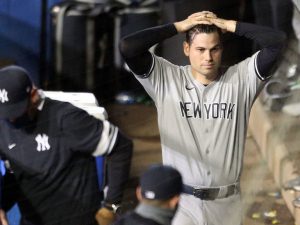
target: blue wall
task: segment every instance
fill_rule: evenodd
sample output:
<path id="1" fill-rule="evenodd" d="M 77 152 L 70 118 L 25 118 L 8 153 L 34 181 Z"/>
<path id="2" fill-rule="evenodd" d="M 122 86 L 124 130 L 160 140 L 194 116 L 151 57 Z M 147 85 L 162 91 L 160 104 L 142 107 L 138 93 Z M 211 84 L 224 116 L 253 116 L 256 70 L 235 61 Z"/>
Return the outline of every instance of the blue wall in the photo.
<path id="1" fill-rule="evenodd" d="M 12 60 L 17 64 L 26 68 L 31 73 L 36 84 L 40 85 L 40 79 L 42 75 L 47 76 L 47 74 L 40 74 L 41 64 L 45 59 L 46 63 L 46 69 L 50 62 L 50 45 L 51 41 L 50 26 L 51 23 L 50 18 L 50 10 L 53 5 L 61 1 L 62 0 L 0 0 L 0 7 L 0 58 L 7 58 Z M 46 26 L 46 39 L 43 41 L 46 47 L 44 50 L 46 55 L 41 59 L 41 38 L 42 8 L 42 4 L 46 4 L 47 13 Z"/>

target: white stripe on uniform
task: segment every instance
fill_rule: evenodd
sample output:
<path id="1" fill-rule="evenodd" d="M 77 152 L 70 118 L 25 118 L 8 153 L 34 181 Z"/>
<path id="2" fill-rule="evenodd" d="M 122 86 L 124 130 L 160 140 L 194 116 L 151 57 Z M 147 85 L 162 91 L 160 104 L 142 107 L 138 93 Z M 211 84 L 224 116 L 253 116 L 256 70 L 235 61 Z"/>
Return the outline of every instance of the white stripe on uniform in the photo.
<path id="1" fill-rule="evenodd" d="M 113 125 L 106 120 L 104 120 L 103 123 L 103 128 L 100 140 L 97 146 L 95 151 L 93 152 L 93 156 L 97 156 L 105 154 L 109 154 L 112 150 L 115 144 L 118 132 L 118 128 Z"/>
<path id="2" fill-rule="evenodd" d="M 254 63 L 255 71 L 257 75 L 260 80 L 264 81 L 271 77 L 272 75 L 271 73 L 269 76 L 265 77 L 261 76 L 261 75 L 257 67 L 257 58 L 258 54 L 257 54 L 254 60 Z"/>

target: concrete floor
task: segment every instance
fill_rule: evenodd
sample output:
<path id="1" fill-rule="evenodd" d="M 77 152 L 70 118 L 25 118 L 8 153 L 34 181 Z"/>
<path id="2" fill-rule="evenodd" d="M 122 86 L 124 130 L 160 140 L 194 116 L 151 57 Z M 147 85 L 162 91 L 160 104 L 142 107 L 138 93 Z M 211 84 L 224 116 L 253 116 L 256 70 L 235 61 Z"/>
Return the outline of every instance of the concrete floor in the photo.
<path id="1" fill-rule="evenodd" d="M 243 173 L 241 179 L 241 185 L 244 207 L 244 225 L 253 225 L 276 224 L 292 225 L 296 223 L 286 206 L 279 189 L 274 180 L 271 173 L 268 168 L 267 163 L 261 156 L 258 146 L 251 134 L 248 134 L 245 150 L 244 164 Z M 149 164 L 161 162 L 160 142 L 156 119 L 156 110 L 154 106 L 136 105 L 118 105 L 114 104 L 106 107 L 111 120 L 117 125 L 129 136 L 133 138 L 134 142 L 134 154 L 131 172 L 131 179 L 126 190 L 124 201 L 125 211 L 133 209 L 137 203 L 135 196 L 135 188 L 138 183 L 138 177 L 145 169 Z"/>

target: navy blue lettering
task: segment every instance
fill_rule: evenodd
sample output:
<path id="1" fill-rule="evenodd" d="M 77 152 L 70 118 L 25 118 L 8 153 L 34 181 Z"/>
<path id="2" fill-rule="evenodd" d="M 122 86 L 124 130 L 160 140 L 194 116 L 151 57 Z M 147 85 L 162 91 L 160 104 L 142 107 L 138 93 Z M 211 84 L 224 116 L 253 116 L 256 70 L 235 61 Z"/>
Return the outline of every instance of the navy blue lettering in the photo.
<path id="1" fill-rule="evenodd" d="M 193 103 L 194 107 L 194 118 L 196 118 L 198 114 L 198 119 L 199 118 L 201 118 L 201 109 L 199 104 Z"/>
<path id="2" fill-rule="evenodd" d="M 180 106 L 182 117 L 184 117 L 185 116 L 184 111 L 185 111 L 185 107 L 184 103 L 180 102 Z"/>
<path id="3" fill-rule="evenodd" d="M 180 108 L 182 117 L 191 118 L 202 118 L 202 112 L 204 117 L 205 113 L 206 115 L 206 119 L 211 119 L 211 118 L 215 119 L 219 118 L 224 119 L 232 119 L 233 117 L 233 111 L 235 107 L 235 104 L 229 103 L 230 104 L 225 103 L 221 103 L 203 104 L 204 108 L 204 111 L 202 111 L 201 104 L 193 102 L 180 102 Z"/>
<path id="4" fill-rule="evenodd" d="M 226 118 L 226 114 L 227 104 L 225 103 L 220 103 L 220 117 L 222 118 Z"/>
<path id="5" fill-rule="evenodd" d="M 219 103 L 213 103 L 212 106 L 212 117 L 216 119 L 217 118 L 219 117 Z"/>
<path id="6" fill-rule="evenodd" d="M 188 102 L 184 103 L 180 102 L 182 116 L 185 117 L 189 118 L 193 116 L 189 115 L 188 116 L 188 112 L 191 110 L 188 108 L 188 105 L 191 105 L 191 102 Z"/>
<path id="7" fill-rule="evenodd" d="M 207 119 L 209 119 L 209 113 L 211 106 L 211 104 L 208 104 L 208 108 L 207 109 L 207 104 L 204 104 L 205 109 L 206 111 Z"/>
<path id="8" fill-rule="evenodd" d="M 231 120 L 233 116 L 233 114 L 232 116 L 233 112 L 233 109 L 235 105 L 235 104 L 230 103 L 229 105 L 227 119 L 230 117 Z"/>

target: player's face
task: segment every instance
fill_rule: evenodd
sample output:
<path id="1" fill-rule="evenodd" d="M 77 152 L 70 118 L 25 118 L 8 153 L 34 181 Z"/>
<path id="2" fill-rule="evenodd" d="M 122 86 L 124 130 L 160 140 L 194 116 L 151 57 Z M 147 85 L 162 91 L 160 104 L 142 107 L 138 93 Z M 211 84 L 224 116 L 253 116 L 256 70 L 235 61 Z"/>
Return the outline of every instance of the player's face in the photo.
<path id="1" fill-rule="evenodd" d="M 16 127 L 21 127 L 30 123 L 31 123 L 34 117 L 36 109 L 36 104 L 40 101 L 39 96 L 36 88 L 34 88 L 31 90 L 31 94 L 29 98 L 28 99 L 27 105 L 23 112 L 19 117 L 15 118 L 10 118 L 6 120 L 12 125 Z"/>
<path id="2" fill-rule="evenodd" d="M 192 73 L 195 78 L 201 82 L 209 83 L 217 78 L 222 57 L 222 47 L 219 34 L 216 32 L 206 34 L 208 33 L 201 33 L 196 35 L 190 44 L 184 42 L 184 51 L 185 55 L 189 57 L 190 62 L 192 70 Z"/>
<path id="3" fill-rule="evenodd" d="M 28 125 L 29 119 L 29 104 L 30 104 L 28 100 L 28 104 L 27 106 L 24 110 L 21 115 L 15 118 L 11 118 L 7 119 L 7 122 L 9 122 L 9 124 L 17 128 L 24 127 L 22 126 Z"/>

